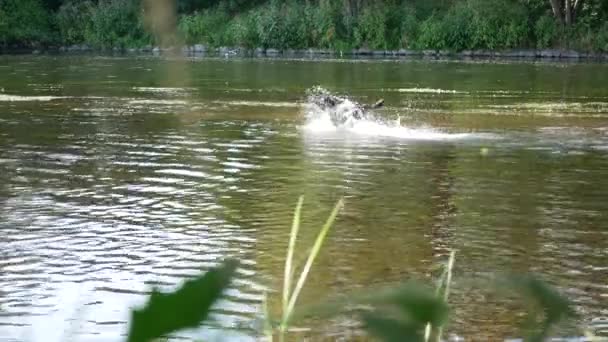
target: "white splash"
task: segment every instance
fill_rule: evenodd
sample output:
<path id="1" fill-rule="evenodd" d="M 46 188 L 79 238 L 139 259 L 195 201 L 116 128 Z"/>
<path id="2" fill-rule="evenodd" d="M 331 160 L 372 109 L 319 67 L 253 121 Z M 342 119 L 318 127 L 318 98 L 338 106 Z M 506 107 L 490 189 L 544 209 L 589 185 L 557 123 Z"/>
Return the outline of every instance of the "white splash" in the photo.
<path id="1" fill-rule="evenodd" d="M 169 87 L 132 87 L 132 89 L 139 92 L 158 93 L 171 94 L 184 93 L 190 91 L 195 90 L 195 88 Z"/>
<path id="2" fill-rule="evenodd" d="M 343 102 L 339 103 L 335 108 L 323 109 L 310 100 L 305 105 L 306 122 L 302 129 L 310 133 L 348 133 L 361 136 L 390 137 L 391 138 L 421 140 L 450 140 L 467 138 L 473 135 L 469 133 L 445 133 L 432 128 L 410 128 L 401 125 L 400 118 L 396 120 L 384 120 L 375 116 L 371 112 L 366 114 L 363 118 L 357 119 L 352 115 L 354 111 L 361 107 L 349 99 L 343 98 Z M 331 120 L 332 116 L 338 116 L 344 119 L 344 124 L 337 126 Z"/>
<path id="3" fill-rule="evenodd" d="M 212 103 L 217 104 L 231 106 L 237 106 L 258 107 L 298 107 L 299 104 L 291 102 L 279 102 L 257 101 L 222 101 L 216 100 L 218 101 L 211 101 Z"/>
<path id="4" fill-rule="evenodd" d="M 395 90 L 398 92 L 407 93 L 432 93 L 439 94 L 448 93 L 453 94 L 462 93 L 466 93 L 466 92 L 454 90 L 445 89 L 425 88 L 400 88 Z"/>
<path id="5" fill-rule="evenodd" d="M 181 100 L 173 100 L 151 99 L 138 99 L 136 100 L 131 100 L 130 99 L 129 104 L 133 105 L 142 104 L 150 104 L 169 105 L 187 105 L 189 101 Z"/>

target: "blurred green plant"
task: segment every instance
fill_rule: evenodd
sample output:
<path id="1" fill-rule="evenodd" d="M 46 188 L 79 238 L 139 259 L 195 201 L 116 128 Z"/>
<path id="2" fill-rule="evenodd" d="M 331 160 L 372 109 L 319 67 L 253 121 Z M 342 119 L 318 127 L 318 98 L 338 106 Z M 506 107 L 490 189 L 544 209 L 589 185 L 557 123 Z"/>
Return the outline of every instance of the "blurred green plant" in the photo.
<path id="1" fill-rule="evenodd" d="M 318 304 L 297 307 L 297 301 L 316 258 L 343 204 L 341 199 L 336 205 L 318 234 L 295 283 L 296 274 L 293 261 L 300 224 L 303 200 L 300 196 L 294 214 L 285 262 L 280 319 L 274 320 L 268 311 L 265 297 L 263 305 L 264 316 L 264 332 L 270 342 L 277 333 L 279 341 L 284 341 L 291 325 L 311 317 L 328 318 L 344 314 L 354 314 L 359 317 L 363 328 L 371 335 L 385 342 L 419 342 L 440 341 L 444 327 L 448 323 L 449 311 L 448 302 L 456 254 L 452 251 L 434 288 L 410 280 L 400 285 L 348 294 L 336 299 L 330 299 Z M 209 318 L 212 307 L 230 285 L 238 264 L 235 260 L 228 260 L 221 265 L 208 271 L 202 275 L 186 282 L 183 286 L 172 292 L 164 294 L 154 290 L 145 306 L 133 312 L 127 342 L 144 342 L 167 336 L 182 329 L 196 327 Z M 528 306 L 528 324 L 522 334 L 527 342 L 540 342 L 546 340 L 553 326 L 562 321 L 575 316 L 570 303 L 555 290 L 540 279 L 530 275 L 499 278 L 497 287 L 520 295 Z"/>
<path id="2" fill-rule="evenodd" d="M 182 329 L 197 327 L 200 323 L 208 318 L 212 306 L 221 296 L 230 284 L 238 265 L 237 261 L 229 259 L 219 266 L 210 270 L 199 276 L 186 282 L 179 288 L 173 292 L 165 294 L 154 289 L 143 309 L 133 310 L 131 319 L 127 342 L 144 342 L 151 341 Z"/>

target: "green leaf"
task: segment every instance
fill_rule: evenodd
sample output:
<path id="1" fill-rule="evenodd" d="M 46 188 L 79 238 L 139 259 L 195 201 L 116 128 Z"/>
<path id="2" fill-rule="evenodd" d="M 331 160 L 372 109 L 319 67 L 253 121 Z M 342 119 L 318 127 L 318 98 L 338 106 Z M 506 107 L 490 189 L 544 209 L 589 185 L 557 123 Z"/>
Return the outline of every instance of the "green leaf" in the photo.
<path id="1" fill-rule="evenodd" d="M 372 313 L 363 314 L 363 322 L 364 320 L 366 330 L 378 337 L 383 341 L 388 342 L 419 342 L 423 341 L 423 337 L 416 326 L 402 322 L 396 319 L 388 318 Z"/>
<path id="2" fill-rule="evenodd" d="M 571 306 L 569 301 L 562 296 L 545 282 L 533 276 L 515 276 L 509 277 L 506 281 L 506 285 L 516 290 L 529 300 L 534 302 L 540 306 L 544 315 L 544 320 L 538 327 L 538 332 L 529 334 L 525 341 L 536 342 L 544 341 L 548 334 L 550 327 L 563 319 L 573 317 L 575 313 Z"/>
<path id="3" fill-rule="evenodd" d="M 146 305 L 141 309 L 132 311 L 131 323 L 127 342 L 146 342 L 185 328 L 195 328 L 208 317 L 211 307 L 222 294 L 224 290 L 228 287 L 238 265 L 236 260 L 227 260 L 221 265 L 196 278 L 185 282 L 182 287 L 171 293 L 165 294 L 154 289 Z"/>
<path id="4" fill-rule="evenodd" d="M 433 292 L 423 287 L 410 284 L 401 288 L 396 294 L 394 301 L 399 307 L 414 323 L 422 325 L 430 323 L 434 326 L 440 326 L 447 320 L 448 312 L 447 304 L 435 296 Z"/>

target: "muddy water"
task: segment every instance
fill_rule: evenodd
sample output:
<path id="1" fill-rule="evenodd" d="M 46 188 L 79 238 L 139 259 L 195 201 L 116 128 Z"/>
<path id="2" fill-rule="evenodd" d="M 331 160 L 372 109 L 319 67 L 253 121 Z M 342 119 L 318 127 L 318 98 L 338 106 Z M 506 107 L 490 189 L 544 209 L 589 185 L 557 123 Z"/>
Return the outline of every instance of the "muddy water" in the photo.
<path id="1" fill-rule="evenodd" d="M 411 278 L 429 280 L 453 248 L 457 253 L 451 302 L 455 311 L 448 331 L 475 340 L 499 340 L 517 335 L 521 304 L 490 289 L 483 281 L 507 272 L 536 272 L 573 299 L 582 321 L 608 315 L 608 105 L 608 65 L 397 61 L 206 60 L 169 61 L 149 58 L 60 57 L 0 57 L 0 339 L 7 341 L 60 341 L 70 334 L 80 341 L 118 341 L 125 332 L 131 306 L 140 305 L 153 285 L 167 290 L 228 256 L 242 260 L 237 280 L 216 310 L 216 326 L 233 329 L 229 336 L 245 340 L 253 336 L 264 290 L 278 299 L 289 226 L 298 195 L 305 195 L 301 244 L 307 248 L 335 201 L 343 195 L 347 204 L 324 247 L 302 297 L 302 305 L 354 290 L 396 283 Z M 386 105 L 374 118 L 340 130 L 330 126 L 321 112 L 306 117 L 305 93 L 313 84 L 367 103 L 383 97 Z M 349 336 L 357 333 L 348 319 L 303 325 L 304 335 Z M 184 332 L 181 336 L 212 338 L 226 332 L 205 328 Z"/>

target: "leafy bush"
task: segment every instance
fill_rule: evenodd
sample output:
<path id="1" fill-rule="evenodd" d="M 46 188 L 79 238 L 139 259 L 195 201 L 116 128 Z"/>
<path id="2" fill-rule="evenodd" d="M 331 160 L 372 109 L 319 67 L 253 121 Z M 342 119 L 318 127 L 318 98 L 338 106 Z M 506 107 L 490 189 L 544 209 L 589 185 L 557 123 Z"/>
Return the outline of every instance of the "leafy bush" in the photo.
<path id="1" fill-rule="evenodd" d="M 56 17 L 56 21 L 60 35 L 60 41 L 65 44 L 77 44 L 85 42 L 85 32 L 88 30 L 89 22 L 94 5 L 89 1 L 78 1 L 75 0 L 64 3 L 58 10 Z"/>
<path id="2" fill-rule="evenodd" d="M 600 51 L 607 52 L 608 52 L 608 22 L 606 22 L 599 30 L 597 33 L 595 48 Z"/>
<path id="3" fill-rule="evenodd" d="M 374 49 L 386 49 L 387 47 L 386 37 L 387 23 L 387 18 L 385 8 L 383 5 L 374 5 L 365 7 L 359 18 L 357 26 L 354 33 L 355 44 L 360 47 L 368 47 Z"/>
<path id="4" fill-rule="evenodd" d="M 281 42 L 278 47 L 283 49 L 292 48 L 302 48 L 307 47 L 307 30 L 310 26 L 307 21 L 309 18 L 301 14 L 305 12 L 303 6 L 299 4 L 294 0 L 291 0 L 284 4 L 282 10 L 283 18 L 281 30 L 283 32 Z"/>
<path id="5" fill-rule="evenodd" d="M 342 17 L 339 10 L 331 0 L 319 0 L 319 4 L 313 20 L 316 29 L 314 33 L 314 46 L 324 48 L 334 48 L 341 38 L 338 36 L 340 24 L 343 22 Z"/>
<path id="6" fill-rule="evenodd" d="M 255 17 L 252 12 L 248 12 L 248 13 L 240 15 L 236 17 L 231 21 L 229 29 L 230 32 L 229 36 L 233 38 L 234 42 L 236 45 L 248 48 L 253 48 L 259 46 L 260 42 L 257 34 L 256 27 Z"/>
<path id="7" fill-rule="evenodd" d="M 231 18 L 225 10 L 221 8 L 213 8 L 202 12 L 182 17 L 178 25 L 178 29 L 183 35 L 187 43 L 203 43 L 212 46 L 219 46 L 226 45 L 226 42 L 233 40 L 229 35 L 229 23 Z"/>
<path id="8" fill-rule="evenodd" d="M 8 18 L 6 14 L 3 10 L 1 6 L 0 8 L 0 46 L 4 44 L 8 39 L 9 29 L 8 22 Z"/>
<path id="9" fill-rule="evenodd" d="M 90 22 L 84 34 L 86 42 L 93 46 L 102 48 L 143 46 L 150 43 L 151 39 L 149 34 L 145 31 L 141 9 L 137 0 L 100 0 L 96 6 L 92 7 L 91 11 Z"/>
<path id="10" fill-rule="evenodd" d="M 476 37 L 474 37 L 476 28 L 475 24 L 480 22 L 476 17 L 475 11 L 466 1 L 451 8 L 442 22 L 443 35 L 446 41 L 444 42 L 443 47 L 448 49 L 459 50 L 476 47 L 475 44 Z"/>
<path id="11" fill-rule="evenodd" d="M 540 18 L 536 23 L 534 28 L 534 32 L 536 43 L 537 48 L 549 48 L 556 38 L 557 34 L 557 26 L 554 18 L 545 15 Z"/>
<path id="12" fill-rule="evenodd" d="M 524 7 L 518 3 L 508 0 L 469 0 L 469 4 L 470 8 L 473 13 L 473 18 L 471 36 L 473 40 L 469 47 L 474 48 L 485 48 L 490 49 L 511 48 L 521 46 L 528 40 L 529 30 L 528 20 Z"/>
<path id="13" fill-rule="evenodd" d="M 468 0 L 454 4 L 443 16 L 433 15 L 423 22 L 420 28 L 420 32 L 416 46 L 420 48 L 445 49 L 461 50 L 466 49 L 497 49 L 518 47 L 524 45 L 528 40 L 529 31 L 526 12 L 524 7 L 508 0 Z"/>
<path id="14" fill-rule="evenodd" d="M 400 27 L 400 40 L 399 45 L 402 47 L 414 47 L 416 38 L 418 37 L 420 23 L 417 20 L 415 8 L 409 6 L 405 6 L 402 10 L 402 19 Z"/>
<path id="15" fill-rule="evenodd" d="M 52 43 L 54 37 L 52 33 L 51 18 L 49 14 L 44 8 L 39 0 L 4 0 L 0 2 L 0 44 L 6 45 L 11 44 L 26 46 L 32 46 Z"/>
<path id="16" fill-rule="evenodd" d="M 420 24 L 419 33 L 417 39 L 414 45 L 415 48 L 420 49 L 442 49 L 446 46 L 447 38 L 445 34 L 445 29 L 440 18 L 436 15 L 432 15 Z"/>
<path id="17" fill-rule="evenodd" d="M 260 43 L 265 49 L 270 47 L 275 48 L 280 45 L 281 37 L 280 29 L 282 24 L 281 11 L 280 5 L 278 1 L 274 0 L 270 2 L 270 4 L 261 10 L 257 10 L 255 16 L 257 24 L 256 27 Z"/>

